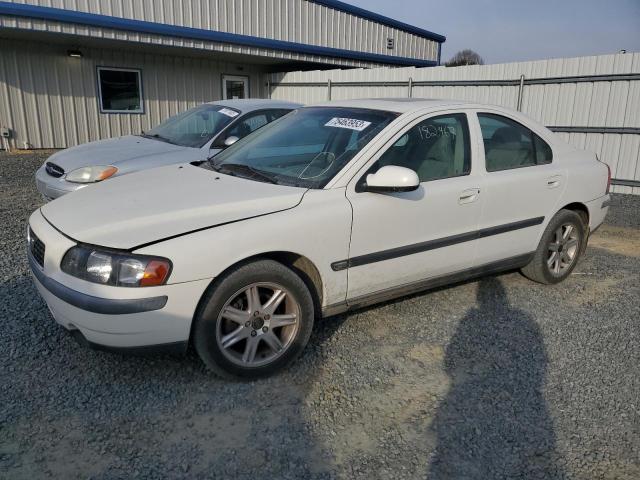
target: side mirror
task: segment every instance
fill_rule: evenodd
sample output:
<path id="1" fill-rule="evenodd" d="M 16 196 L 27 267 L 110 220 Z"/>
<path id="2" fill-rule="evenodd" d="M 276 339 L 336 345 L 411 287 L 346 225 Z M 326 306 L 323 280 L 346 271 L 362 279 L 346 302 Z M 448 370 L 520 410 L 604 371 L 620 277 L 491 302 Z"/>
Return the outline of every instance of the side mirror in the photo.
<path id="1" fill-rule="evenodd" d="M 388 192 L 407 192 L 417 190 L 420 184 L 419 178 L 416 172 L 408 168 L 390 165 L 380 168 L 376 173 L 367 175 L 366 180 L 365 191 L 381 193 Z"/>
<path id="2" fill-rule="evenodd" d="M 235 136 L 230 136 L 226 138 L 223 143 L 225 147 L 228 147 L 234 144 L 235 143 L 239 140 L 239 137 Z"/>

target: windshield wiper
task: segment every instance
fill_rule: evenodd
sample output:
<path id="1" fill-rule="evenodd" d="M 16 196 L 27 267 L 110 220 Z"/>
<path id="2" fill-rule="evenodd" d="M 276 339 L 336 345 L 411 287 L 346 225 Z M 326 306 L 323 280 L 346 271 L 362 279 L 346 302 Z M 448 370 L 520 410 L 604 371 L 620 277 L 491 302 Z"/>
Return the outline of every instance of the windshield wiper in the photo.
<path id="1" fill-rule="evenodd" d="M 149 138 L 161 141 L 175 145 L 178 145 L 169 139 L 158 134 L 151 134 L 143 133 L 139 136 L 146 138 Z"/>
<path id="2" fill-rule="evenodd" d="M 218 172 L 237 176 L 241 176 L 241 178 L 258 178 L 269 183 L 278 184 L 278 182 L 270 175 L 247 165 L 239 164 L 231 164 L 233 163 L 215 165 L 210 161 L 211 168 Z M 249 174 L 249 176 L 237 175 L 237 173 Z"/>

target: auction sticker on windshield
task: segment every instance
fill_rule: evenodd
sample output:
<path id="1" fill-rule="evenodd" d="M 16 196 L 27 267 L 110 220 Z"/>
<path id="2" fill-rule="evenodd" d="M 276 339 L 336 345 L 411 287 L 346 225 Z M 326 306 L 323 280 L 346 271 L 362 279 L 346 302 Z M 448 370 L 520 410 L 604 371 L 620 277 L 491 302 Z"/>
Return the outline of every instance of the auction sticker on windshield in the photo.
<path id="1" fill-rule="evenodd" d="M 233 110 L 227 108 L 223 108 L 217 111 L 220 113 L 226 115 L 233 118 L 234 117 L 236 117 L 239 113 Z"/>
<path id="2" fill-rule="evenodd" d="M 363 120 L 347 118 L 334 117 L 325 124 L 325 126 L 350 129 L 352 130 L 361 131 L 367 128 L 371 123 Z"/>

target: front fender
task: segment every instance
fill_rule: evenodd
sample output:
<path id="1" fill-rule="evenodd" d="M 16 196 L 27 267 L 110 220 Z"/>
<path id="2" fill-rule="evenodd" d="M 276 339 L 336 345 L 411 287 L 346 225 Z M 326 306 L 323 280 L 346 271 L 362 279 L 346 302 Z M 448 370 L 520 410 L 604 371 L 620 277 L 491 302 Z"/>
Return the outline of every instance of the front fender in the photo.
<path id="1" fill-rule="evenodd" d="M 137 250 L 136 253 L 162 256 L 172 259 L 173 269 L 169 283 L 178 283 L 215 277 L 232 266 L 250 257 L 273 252 L 291 252 L 308 258 L 316 267 L 321 276 L 323 287 L 323 306 L 345 300 L 347 288 L 347 270 L 336 272 L 331 269 L 331 263 L 338 259 L 348 258 L 352 216 L 351 207 L 346 199 L 344 189 L 309 190 L 299 205 L 291 209 L 212 228 L 174 238 Z"/>

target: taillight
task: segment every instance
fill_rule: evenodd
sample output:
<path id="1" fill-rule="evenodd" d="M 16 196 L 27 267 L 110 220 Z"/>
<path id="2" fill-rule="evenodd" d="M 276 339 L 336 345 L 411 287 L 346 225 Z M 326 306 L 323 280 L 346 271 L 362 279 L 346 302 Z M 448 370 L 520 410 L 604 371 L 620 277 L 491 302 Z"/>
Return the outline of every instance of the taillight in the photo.
<path id="1" fill-rule="evenodd" d="M 598 155 L 596 153 L 596 160 L 599 162 L 604 164 L 607 168 L 607 182 L 605 191 L 605 195 L 610 193 L 611 181 L 611 171 L 610 167 L 607 163 L 603 162 L 599 159 Z"/>

